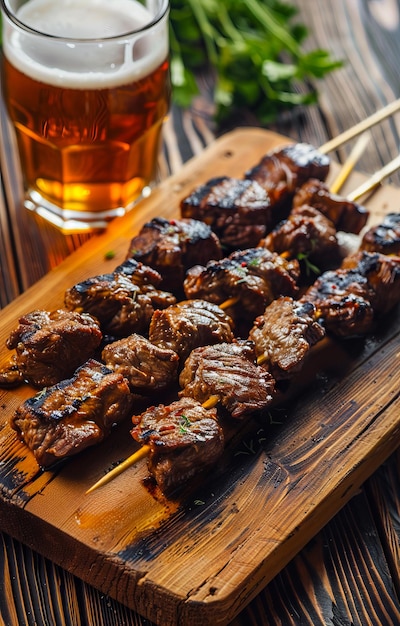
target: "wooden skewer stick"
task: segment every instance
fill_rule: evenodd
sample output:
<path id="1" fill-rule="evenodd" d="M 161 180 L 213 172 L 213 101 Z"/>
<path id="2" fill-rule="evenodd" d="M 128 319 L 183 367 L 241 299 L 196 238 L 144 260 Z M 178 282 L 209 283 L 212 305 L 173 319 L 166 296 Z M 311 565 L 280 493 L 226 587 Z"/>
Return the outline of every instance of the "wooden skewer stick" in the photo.
<path id="1" fill-rule="evenodd" d="M 319 148 L 319 151 L 325 154 L 335 150 L 352 139 L 363 133 L 400 110 L 400 98 L 399 98 L 371 115 L 357 124 L 327 142 Z"/>
<path id="2" fill-rule="evenodd" d="M 334 194 L 338 193 L 364 152 L 367 147 L 371 137 L 370 133 L 366 132 L 359 137 L 348 157 L 341 168 L 339 174 L 330 186 L 330 192 Z"/>
<path id="3" fill-rule="evenodd" d="M 106 484 L 130 467 L 138 462 L 142 459 L 147 457 L 150 451 L 150 446 L 144 444 L 142 447 L 106 474 L 94 484 L 86 491 L 86 495 L 90 493 L 96 489 Z"/>
<path id="4" fill-rule="evenodd" d="M 347 195 L 347 199 L 350 201 L 355 201 L 368 193 L 372 191 L 386 178 L 395 172 L 400 168 L 400 154 L 387 164 L 373 175 L 366 181 L 362 184 L 355 190 Z"/>
<path id="5" fill-rule="evenodd" d="M 114 468 L 95 483 L 86 491 L 86 495 L 92 492 L 100 487 L 105 485 L 129 468 L 148 456 L 151 449 L 149 445 L 143 445 L 142 447 Z M 202 404 L 203 408 L 210 409 L 216 406 L 220 399 L 218 395 L 212 395 Z"/>
<path id="6" fill-rule="evenodd" d="M 230 307 L 235 305 L 240 299 L 239 295 L 228 299 L 217 306 L 223 310 L 225 310 Z"/>

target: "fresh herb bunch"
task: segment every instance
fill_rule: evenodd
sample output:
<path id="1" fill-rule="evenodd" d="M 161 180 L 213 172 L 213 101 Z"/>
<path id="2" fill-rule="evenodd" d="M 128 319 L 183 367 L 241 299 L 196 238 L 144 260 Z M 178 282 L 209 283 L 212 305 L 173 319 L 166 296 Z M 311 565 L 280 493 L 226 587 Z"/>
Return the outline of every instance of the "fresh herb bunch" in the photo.
<path id="1" fill-rule="evenodd" d="M 309 104 L 317 101 L 318 95 L 315 87 L 309 84 L 315 78 L 319 79 L 343 64 L 339 61 L 334 60 L 327 51 L 318 49 L 306 53 L 301 45 L 309 34 L 305 25 L 294 22 L 298 9 L 289 3 L 276 0 L 171 0 L 171 75 L 174 102 L 183 107 L 188 107 L 199 92 L 195 73 L 202 69 L 207 68 L 214 72 L 215 80 L 214 100 L 216 107 L 216 119 L 220 122 L 227 119 L 236 109 L 249 108 L 263 125 L 274 120 L 281 111 L 300 104 Z"/>

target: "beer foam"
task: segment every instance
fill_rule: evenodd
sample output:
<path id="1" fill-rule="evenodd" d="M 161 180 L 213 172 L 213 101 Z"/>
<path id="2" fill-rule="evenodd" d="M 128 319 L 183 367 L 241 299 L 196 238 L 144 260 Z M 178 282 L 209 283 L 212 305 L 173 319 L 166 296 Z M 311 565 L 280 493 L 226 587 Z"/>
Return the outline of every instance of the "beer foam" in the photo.
<path id="1" fill-rule="evenodd" d="M 41 82 L 67 88 L 97 89 L 110 88 L 129 83 L 143 78 L 159 66 L 168 56 L 168 25 L 167 16 L 156 25 L 151 33 L 135 33 L 151 21 L 153 16 L 143 5 L 133 0 L 35 0 L 30 0 L 19 9 L 17 16 L 21 22 L 43 35 L 39 36 L 11 25 L 5 29 L 3 48 L 8 60 L 21 72 Z"/>

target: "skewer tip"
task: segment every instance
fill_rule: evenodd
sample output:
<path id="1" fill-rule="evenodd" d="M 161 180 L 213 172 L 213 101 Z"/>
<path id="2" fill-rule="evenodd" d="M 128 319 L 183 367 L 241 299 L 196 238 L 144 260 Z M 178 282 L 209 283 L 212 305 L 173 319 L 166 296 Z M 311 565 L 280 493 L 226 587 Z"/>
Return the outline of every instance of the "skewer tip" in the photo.
<path id="1" fill-rule="evenodd" d="M 135 464 L 145 457 L 147 457 L 150 451 L 150 446 L 144 445 L 138 450 L 106 474 L 90 487 L 85 493 L 86 496 L 91 493 L 97 489 L 105 485 L 127 469 Z"/>

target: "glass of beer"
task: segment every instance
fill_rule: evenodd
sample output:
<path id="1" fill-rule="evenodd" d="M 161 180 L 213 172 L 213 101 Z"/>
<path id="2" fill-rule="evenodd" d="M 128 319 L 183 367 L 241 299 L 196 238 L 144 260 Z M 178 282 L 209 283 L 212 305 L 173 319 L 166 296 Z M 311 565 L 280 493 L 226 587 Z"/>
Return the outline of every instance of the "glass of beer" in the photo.
<path id="1" fill-rule="evenodd" d="M 142 197 L 148 194 L 155 181 L 162 139 L 162 126 L 169 109 L 170 96 L 168 20 L 169 0 L 0 0 L 3 19 L 3 84 L 8 113 L 15 130 L 26 192 L 25 205 L 67 232 L 104 228 L 110 219 L 126 212 Z"/>

